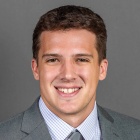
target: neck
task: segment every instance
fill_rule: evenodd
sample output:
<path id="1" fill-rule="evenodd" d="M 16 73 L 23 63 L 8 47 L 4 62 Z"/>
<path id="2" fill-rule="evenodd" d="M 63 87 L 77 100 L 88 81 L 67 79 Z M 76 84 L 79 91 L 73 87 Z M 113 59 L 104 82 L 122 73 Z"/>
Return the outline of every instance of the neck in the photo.
<path id="1" fill-rule="evenodd" d="M 95 101 L 93 104 L 92 103 L 90 108 L 89 105 L 82 110 L 82 111 L 74 113 L 66 113 L 58 114 L 52 111 L 52 112 L 68 124 L 73 127 L 76 128 L 88 117 L 94 108 Z"/>
<path id="2" fill-rule="evenodd" d="M 94 108 L 95 101 L 95 97 L 89 102 L 91 103 L 89 103 L 84 107 L 80 109 L 78 109 L 78 110 L 74 112 L 75 111 L 71 112 L 68 112 L 60 110 L 57 109 L 53 107 L 47 102 L 44 101 L 46 100 L 43 100 L 45 104 L 51 112 L 52 112 L 56 115 L 61 119 L 71 126 L 75 128 L 79 126 L 90 114 Z"/>

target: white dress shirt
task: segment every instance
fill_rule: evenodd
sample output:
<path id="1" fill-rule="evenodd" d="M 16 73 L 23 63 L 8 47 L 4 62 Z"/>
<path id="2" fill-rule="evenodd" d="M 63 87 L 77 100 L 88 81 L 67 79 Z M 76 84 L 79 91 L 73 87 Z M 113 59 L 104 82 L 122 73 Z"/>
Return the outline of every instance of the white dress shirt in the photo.
<path id="1" fill-rule="evenodd" d="M 40 96 L 39 104 L 39 108 L 42 115 L 48 128 L 50 134 L 52 138 L 52 140 L 64 140 L 70 133 L 76 129 L 80 132 L 85 139 L 86 140 L 100 140 L 101 134 L 100 128 L 99 125 L 96 102 L 95 103 L 93 111 L 90 114 L 77 128 L 74 128 L 65 122 L 60 118 L 54 114 L 54 113 L 49 110 L 43 101 L 41 97 Z"/>

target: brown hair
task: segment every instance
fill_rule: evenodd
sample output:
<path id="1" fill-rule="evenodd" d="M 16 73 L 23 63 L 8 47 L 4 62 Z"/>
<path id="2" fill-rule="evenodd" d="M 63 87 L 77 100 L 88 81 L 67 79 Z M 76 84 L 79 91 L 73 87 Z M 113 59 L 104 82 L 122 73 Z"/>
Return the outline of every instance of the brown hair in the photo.
<path id="1" fill-rule="evenodd" d="M 32 48 L 33 54 L 33 58 L 38 59 L 38 54 L 40 47 L 40 36 L 43 31 L 55 31 L 60 30 L 79 29 L 85 29 L 95 34 L 96 35 L 97 43 L 96 47 L 99 57 L 99 63 L 104 59 L 106 58 L 106 48 L 107 34 L 105 25 L 103 20 L 100 16 L 89 9 L 84 7 L 69 5 L 65 6 L 62 6 L 54 9 L 41 16 L 41 17 L 36 26 L 34 30 L 33 37 L 33 44 Z"/>

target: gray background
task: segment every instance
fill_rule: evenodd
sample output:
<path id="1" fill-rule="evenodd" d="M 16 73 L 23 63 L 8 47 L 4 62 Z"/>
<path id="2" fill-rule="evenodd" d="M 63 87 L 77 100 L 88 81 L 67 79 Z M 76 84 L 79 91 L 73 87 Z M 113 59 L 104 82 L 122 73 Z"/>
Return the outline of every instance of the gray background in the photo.
<path id="1" fill-rule="evenodd" d="M 139 83 L 140 75 L 140 7 L 140 0 L 76 0 L 10 0 L 0 0 L 0 120 L 4 120 L 28 108 L 39 95 L 38 82 L 34 80 L 31 70 L 30 65 L 31 60 L 32 56 L 31 48 L 32 44 L 32 33 L 35 26 L 40 16 L 50 9 L 63 5 L 70 4 L 85 6 L 90 8 L 102 16 L 105 21 L 107 27 L 108 33 L 108 44 L 107 57 L 109 61 L 108 75 L 105 81 L 99 83 L 99 87 L 97 93 L 97 100 L 99 104 L 105 107 L 109 108 L 136 118 L 140 119 L 140 108 L 139 110 L 140 102 L 139 103 L 140 95 L 140 81 Z"/>

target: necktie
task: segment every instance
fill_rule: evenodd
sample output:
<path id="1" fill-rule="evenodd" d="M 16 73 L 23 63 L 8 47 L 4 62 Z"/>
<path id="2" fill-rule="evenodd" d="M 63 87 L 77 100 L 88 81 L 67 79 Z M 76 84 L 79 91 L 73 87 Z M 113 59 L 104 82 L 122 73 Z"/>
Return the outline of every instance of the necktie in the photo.
<path id="1" fill-rule="evenodd" d="M 81 133 L 77 130 L 73 132 L 65 139 L 68 140 L 84 140 L 83 135 L 82 137 Z"/>

